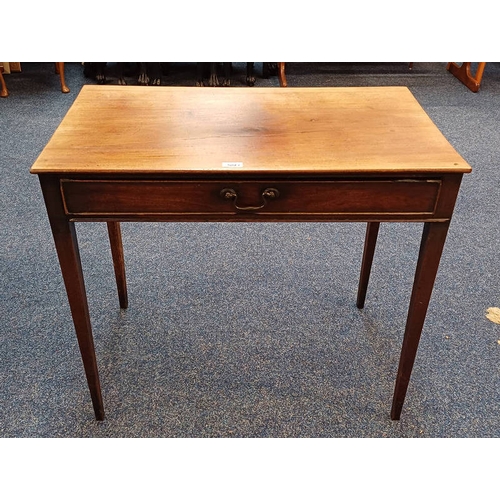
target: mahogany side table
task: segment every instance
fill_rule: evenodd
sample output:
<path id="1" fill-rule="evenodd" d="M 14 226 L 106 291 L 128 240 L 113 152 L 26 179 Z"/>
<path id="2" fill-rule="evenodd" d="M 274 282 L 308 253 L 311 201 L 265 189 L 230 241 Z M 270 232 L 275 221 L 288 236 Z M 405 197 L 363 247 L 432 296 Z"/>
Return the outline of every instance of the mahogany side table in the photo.
<path id="1" fill-rule="evenodd" d="M 357 301 L 357 307 L 363 308 L 380 222 L 422 222 L 423 231 L 393 398 L 391 419 L 400 417 L 438 267 L 463 174 L 472 169 L 451 146 L 406 87 L 326 88 L 231 88 L 85 86 L 30 171 L 38 174 L 61 268 L 96 418 L 105 419 L 85 287 L 74 222 L 107 222 L 121 307 L 127 307 L 127 291 L 119 221 L 328 222 L 368 222 Z"/>

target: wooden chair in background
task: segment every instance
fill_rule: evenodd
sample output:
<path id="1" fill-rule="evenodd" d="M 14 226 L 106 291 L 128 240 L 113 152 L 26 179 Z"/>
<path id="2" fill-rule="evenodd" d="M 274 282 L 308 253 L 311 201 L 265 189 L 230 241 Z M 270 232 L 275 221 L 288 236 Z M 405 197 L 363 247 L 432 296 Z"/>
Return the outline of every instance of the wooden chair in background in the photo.
<path id="1" fill-rule="evenodd" d="M 64 62 L 55 62 L 55 73 L 59 75 L 60 78 L 61 90 L 64 93 L 69 93 L 70 91 L 65 82 L 64 69 Z M 1 69 L 0 72 L 0 97 L 7 97 L 9 94 Z"/>

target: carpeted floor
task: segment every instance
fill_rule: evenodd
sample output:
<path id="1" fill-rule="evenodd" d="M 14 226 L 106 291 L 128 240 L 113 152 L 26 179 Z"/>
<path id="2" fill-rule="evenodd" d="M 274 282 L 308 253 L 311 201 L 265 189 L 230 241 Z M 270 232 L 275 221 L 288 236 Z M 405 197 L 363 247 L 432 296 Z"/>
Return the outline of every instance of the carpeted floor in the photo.
<path id="1" fill-rule="evenodd" d="M 288 63 L 288 86 L 408 86 L 445 136 L 474 169 L 464 179 L 439 270 L 401 420 L 392 422 L 389 413 L 422 224 L 382 224 L 365 309 L 359 312 L 355 303 L 365 224 L 122 224 L 129 291 L 129 308 L 125 313 L 118 308 L 111 258 L 104 224 L 77 224 L 107 418 L 102 424 L 95 421 L 38 181 L 28 171 L 72 103 L 82 85 L 96 83 L 84 77 L 81 63 L 66 63 L 66 80 L 71 92 L 62 95 L 52 63 L 23 63 L 23 72 L 5 76 L 11 96 L 0 100 L 0 232 L 0 437 L 500 437 L 500 326 L 486 318 L 486 309 L 500 306 L 499 252 L 500 132 L 500 63 L 488 63 L 480 91 L 474 95 L 445 69 L 446 63 L 415 63 L 412 71 L 403 63 Z M 195 85 L 194 63 L 170 63 L 162 85 Z M 276 75 L 263 80 L 261 64 L 256 62 L 257 86 L 279 86 Z M 244 86 L 245 63 L 236 63 L 233 85 Z M 114 83 L 112 63 L 109 68 L 110 85 Z"/>

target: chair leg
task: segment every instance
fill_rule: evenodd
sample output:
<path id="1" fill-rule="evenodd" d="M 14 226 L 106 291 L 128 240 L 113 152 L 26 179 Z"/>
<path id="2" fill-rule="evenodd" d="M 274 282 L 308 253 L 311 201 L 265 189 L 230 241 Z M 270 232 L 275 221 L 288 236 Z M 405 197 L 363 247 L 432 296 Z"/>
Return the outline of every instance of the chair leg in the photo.
<path id="1" fill-rule="evenodd" d="M 55 70 L 57 75 L 58 73 L 60 77 L 61 87 L 61 91 L 64 93 L 69 93 L 70 89 L 66 86 L 64 72 L 64 62 L 56 62 L 55 65 Z"/>
<path id="2" fill-rule="evenodd" d="M 279 79 L 280 87 L 287 87 L 287 82 L 285 72 L 285 63 L 283 62 L 279 62 L 277 63 L 278 69 L 278 75 Z"/>
<path id="3" fill-rule="evenodd" d="M 479 62 L 477 67 L 476 74 L 473 76 L 471 73 L 471 62 L 464 62 L 459 66 L 453 62 L 449 62 L 447 66 L 447 70 L 451 73 L 468 88 L 473 92 L 478 92 L 480 86 L 486 63 L 484 62 Z"/>
<path id="4" fill-rule="evenodd" d="M 9 95 L 7 87 L 5 81 L 3 77 L 2 71 L 0 68 L 0 97 L 6 97 Z"/>

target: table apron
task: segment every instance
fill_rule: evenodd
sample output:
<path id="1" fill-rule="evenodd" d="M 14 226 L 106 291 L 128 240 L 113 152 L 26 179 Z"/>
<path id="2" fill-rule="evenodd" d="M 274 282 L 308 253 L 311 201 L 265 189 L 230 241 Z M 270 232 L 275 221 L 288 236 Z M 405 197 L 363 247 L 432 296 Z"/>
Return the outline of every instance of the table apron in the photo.
<path id="1" fill-rule="evenodd" d="M 255 179 L 250 180 L 230 179 L 204 180 L 124 179 L 91 179 L 59 178 L 59 186 L 65 214 L 72 220 L 228 221 L 358 221 L 383 220 L 444 221 L 451 217 L 452 210 L 443 210 L 440 201 L 449 183 L 441 178 L 421 179 L 403 178 L 381 179 L 366 178 L 323 180 Z"/>

